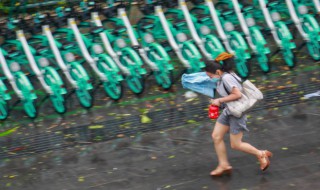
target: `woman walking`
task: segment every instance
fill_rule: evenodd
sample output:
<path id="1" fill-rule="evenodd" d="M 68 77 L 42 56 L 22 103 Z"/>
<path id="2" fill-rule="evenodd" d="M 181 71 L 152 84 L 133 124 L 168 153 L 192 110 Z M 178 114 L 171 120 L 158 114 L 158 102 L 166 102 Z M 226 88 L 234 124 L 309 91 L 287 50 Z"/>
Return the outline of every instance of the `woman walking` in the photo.
<path id="1" fill-rule="evenodd" d="M 212 135 L 214 143 L 215 150 L 217 154 L 218 158 L 218 166 L 209 175 L 216 176 L 220 176 L 227 173 L 231 173 L 232 167 L 228 161 L 225 144 L 223 140 L 225 134 L 229 131 L 230 133 L 230 138 L 231 148 L 253 155 L 257 157 L 260 163 L 260 168 L 263 172 L 267 169 L 270 164 L 269 157 L 273 156 L 270 151 L 266 150 L 260 150 L 256 148 L 248 143 L 242 141 L 243 133 L 245 131 L 249 131 L 246 125 L 247 119 L 245 114 L 238 118 L 231 115 L 227 107 L 223 109 L 223 110 L 216 122 Z M 205 70 L 207 75 L 211 78 L 218 78 L 219 80 L 217 84 L 217 91 L 222 98 L 212 99 L 211 102 L 214 105 L 219 106 L 223 103 L 234 101 L 241 98 L 241 94 L 242 86 L 240 82 L 241 80 L 232 70 L 232 65 L 234 65 L 233 55 L 226 53 L 221 53 L 216 59 L 215 61 L 206 61 L 206 65 Z"/>

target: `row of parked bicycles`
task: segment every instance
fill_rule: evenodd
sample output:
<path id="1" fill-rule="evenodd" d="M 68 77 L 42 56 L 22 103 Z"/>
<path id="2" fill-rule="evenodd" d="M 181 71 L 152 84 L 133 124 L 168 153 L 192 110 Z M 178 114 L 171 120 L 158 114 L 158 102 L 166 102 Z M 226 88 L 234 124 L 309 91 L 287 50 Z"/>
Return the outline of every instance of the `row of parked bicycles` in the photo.
<path id="1" fill-rule="evenodd" d="M 287 0 L 283 1 L 265 0 L 255 0 L 250 4 L 244 4 L 236 0 L 221 0 L 214 4 L 211 0 L 192 0 L 193 7 L 190 11 L 185 0 L 157 2 L 146 0 L 140 8 L 144 15 L 136 24 L 132 25 L 127 15 L 125 5 L 109 0 L 104 4 L 93 1 L 81 1 L 78 6 L 57 7 L 54 12 L 39 12 L 32 15 L 32 19 L 27 20 L 23 18 L 9 18 L 0 28 L 1 35 L 5 38 L 0 47 L 1 78 L 0 83 L 0 120 L 6 119 L 9 114 L 9 102 L 12 97 L 8 92 L 6 85 L 10 85 L 23 106 L 25 113 L 31 118 L 35 118 L 38 113 L 36 103 L 38 98 L 29 76 L 35 77 L 51 101 L 55 111 L 59 113 L 66 113 L 66 83 L 69 83 L 83 108 L 90 108 L 93 103 L 92 90 L 101 86 L 109 97 L 114 100 L 120 99 L 123 94 L 123 85 L 124 81 L 132 93 L 139 94 L 144 90 L 144 79 L 148 71 L 153 74 L 158 85 L 165 89 L 169 89 L 173 83 L 172 74 L 174 67 L 169 56 L 175 54 L 188 73 L 199 72 L 205 65 L 202 58 L 213 59 L 222 52 L 227 51 L 235 55 L 235 67 L 240 76 L 246 78 L 250 73 L 250 66 L 247 62 L 253 55 L 262 71 L 270 72 L 270 48 L 266 39 L 267 34 L 272 34 L 278 48 L 277 52 L 281 53 L 286 65 L 293 68 L 296 62 L 293 50 L 297 47 L 288 26 L 293 23 L 307 47 L 310 55 L 315 61 L 320 59 L 319 43 L 320 39 L 320 31 L 317 19 L 320 12 L 320 5 L 319 0 Z M 99 80 L 99 85 L 94 87 L 92 78 Z M 266 27 L 260 24 L 266 22 Z M 292 19 L 283 20 L 283 17 Z"/>

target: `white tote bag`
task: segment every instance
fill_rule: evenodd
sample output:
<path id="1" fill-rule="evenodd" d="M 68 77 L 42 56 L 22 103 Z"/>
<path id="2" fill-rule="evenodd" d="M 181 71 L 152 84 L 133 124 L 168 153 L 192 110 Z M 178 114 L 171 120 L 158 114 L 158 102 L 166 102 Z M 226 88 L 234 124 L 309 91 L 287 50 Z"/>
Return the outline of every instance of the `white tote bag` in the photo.
<path id="1" fill-rule="evenodd" d="M 229 110 L 232 115 L 239 118 L 245 113 L 251 109 L 258 101 L 263 99 L 263 95 L 261 91 L 252 83 L 248 80 L 245 80 L 242 84 L 242 92 L 241 90 L 242 95 L 240 99 L 234 101 L 228 102 L 226 102 L 226 104 Z M 232 75 L 238 81 L 241 85 L 241 81 L 240 81 L 235 77 Z M 227 93 L 229 92 L 227 90 L 224 85 L 224 87 Z"/>

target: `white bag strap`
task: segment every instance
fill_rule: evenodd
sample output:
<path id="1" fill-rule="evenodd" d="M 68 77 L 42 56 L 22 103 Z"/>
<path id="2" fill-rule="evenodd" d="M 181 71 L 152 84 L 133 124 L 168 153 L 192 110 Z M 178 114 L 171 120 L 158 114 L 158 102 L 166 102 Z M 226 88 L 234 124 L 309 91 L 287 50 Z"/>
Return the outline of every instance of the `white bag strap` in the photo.
<path id="1" fill-rule="evenodd" d="M 239 80 L 237 76 L 236 78 L 236 76 L 232 74 L 233 72 L 228 74 L 232 75 L 239 83 L 239 84 L 243 85 L 242 84 L 244 81 Z"/>
<path id="2" fill-rule="evenodd" d="M 244 82 L 241 81 L 235 76 L 231 73 L 227 72 L 229 74 L 234 77 L 241 86 L 242 86 L 242 83 Z M 230 95 L 230 91 L 229 93 L 224 83 L 223 78 L 221 79 L 224 89 L 228 95 Z"/>

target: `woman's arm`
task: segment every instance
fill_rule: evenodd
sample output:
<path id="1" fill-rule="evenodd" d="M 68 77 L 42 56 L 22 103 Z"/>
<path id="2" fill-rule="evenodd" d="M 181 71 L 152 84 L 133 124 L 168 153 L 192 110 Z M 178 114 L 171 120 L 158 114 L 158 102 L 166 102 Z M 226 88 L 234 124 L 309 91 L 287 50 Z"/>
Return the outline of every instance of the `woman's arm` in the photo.
<path id="1" fill-rule="evenodd" d="M 220 106 L 221 103 L 229 102 L 234 101 L 241 98 L 242 95 L 239 89 L 240 88 L 234 87 L 233 86 L 231 93 L 227 96 L 220 98 L 212 100 L 212 104 L 219 106 Z"/>
<path id="2" fill-rule="evenodd" d="M 233 86 L 231 93 L 229 95 L 218 99 L 220 102 L 221 103 L 227 102 L 234 101 L 241 98 L 242 95 L 239 89 L 240 88 L 234 87 Z"/>

